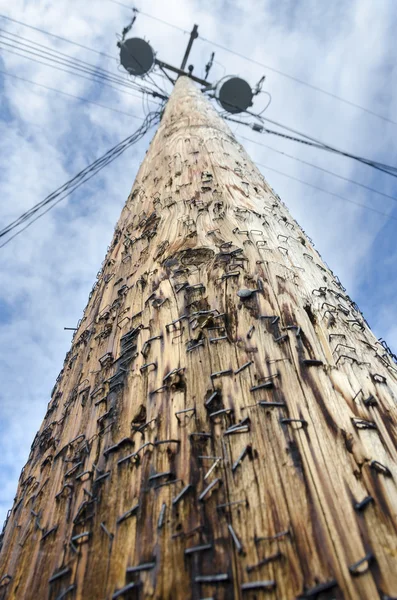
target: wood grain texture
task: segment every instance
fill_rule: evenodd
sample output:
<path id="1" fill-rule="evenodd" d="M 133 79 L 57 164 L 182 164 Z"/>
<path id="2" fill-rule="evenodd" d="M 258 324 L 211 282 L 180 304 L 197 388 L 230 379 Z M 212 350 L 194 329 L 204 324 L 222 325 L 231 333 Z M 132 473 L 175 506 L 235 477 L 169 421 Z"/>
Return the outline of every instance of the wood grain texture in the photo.
<path id="1" fill-rule="evenodd" d="M 54 390 L 41 428 L 34 441 L 4 533 L 1 563 L 0 599 L 79 599 L 144 598 L 167 599 L 234 598 L 370 600 L 397 596 L 396 367 L 389 353 L 375 338 L 358 309 L 219 116 L 188 77 L 179 78 L 116 227 L 115 233 Z"/>

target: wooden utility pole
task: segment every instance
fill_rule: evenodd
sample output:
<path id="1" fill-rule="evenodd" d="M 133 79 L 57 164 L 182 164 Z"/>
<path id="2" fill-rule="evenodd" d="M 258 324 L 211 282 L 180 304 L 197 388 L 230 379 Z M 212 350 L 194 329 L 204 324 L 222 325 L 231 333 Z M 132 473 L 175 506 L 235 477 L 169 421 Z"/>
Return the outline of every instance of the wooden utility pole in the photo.
<path id="1" fill-rule="evenodd" d="M 171 599 L 234 598 L 372 600 L 397 596 L 396 478 L 397 470 L 396 366 L 388 352 L 375 338 L 358 309 L 220 117 L 190 79 L 182 76 L 177 82 L 124 209 L 53 393 L 41 428 L 34 441 L 5 530 L 1 560 L 0 599 L 101 600 L 139 598 Z"/>

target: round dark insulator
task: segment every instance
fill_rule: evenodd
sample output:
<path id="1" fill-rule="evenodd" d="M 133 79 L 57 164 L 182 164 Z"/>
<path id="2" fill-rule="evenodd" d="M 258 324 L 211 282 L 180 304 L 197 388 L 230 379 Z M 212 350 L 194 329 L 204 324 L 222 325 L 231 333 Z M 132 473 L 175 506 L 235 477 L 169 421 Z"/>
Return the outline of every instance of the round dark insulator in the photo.
<path id="1" fill-rule="evenodd" d="M 145 40 L 138 38 L 129 38 L 120 44 L 120 61 L 122 66 L 126 69 L 129 74 L 136 76 L 142 76 L 151 70 L 154 63 L 154 53 L 150 45 Z"/>
<path id="2" fill-rule="evenodd" d="M 233 77 L 224 82 L 219 91 L 219 101 L 224 110 L 234 114 L 243 112 L 252 106 L 253 93 L 251 88 L 245 80 L 237 77 Z"/>

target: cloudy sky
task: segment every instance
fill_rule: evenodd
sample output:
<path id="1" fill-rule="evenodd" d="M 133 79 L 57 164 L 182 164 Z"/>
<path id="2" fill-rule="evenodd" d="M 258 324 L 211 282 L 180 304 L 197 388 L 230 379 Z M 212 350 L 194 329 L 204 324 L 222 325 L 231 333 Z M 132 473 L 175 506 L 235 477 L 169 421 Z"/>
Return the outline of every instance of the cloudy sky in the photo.
<path id="1" fill-rule="evenodd" d="M 201 37 L 195 42 L 191 56 L 195 74 L 201 76 L 213 50 L 216 58 L 209 79 L 216 82 L 225 75 L 241 75 L 253 86 L 266 74 L 264 89 L 273 99 L 264 116 L 344 150 L 392 165 L 396 164 L 397 86 L 395 75 L 396 0 L 298 0 L 139 0 L 137 7 L 149 14 L 139 14 L 130 35 L 147 38 L 161 59 L 179 66 L 194 22 L 198 24 Z M 41 52 L 57 51 L 110 72 L 129 83 L 117 60 L 117 37 L 133 16 L 127 0 L 121 5 L 111 0 L 0 0 L 0 14 L 103 53 L 97 53 L 0 17 L 0 230 L 140 126 L 148 107 L 138 92 L 116 82 L 109 87 L 74 68 L 59 71 L 48 65 L 54 63 L 38 57 L 37 44 L 42 44 Z M 71 341 L 71 333 L 63 328 L 76 326 L 113 233 L 114 226 L 154 130 L 75 193 L 0 250 L 0 520 L 11 506 L 19 474 L 46 410 L 52 388 Z M 397 348 L 397 324 L 395 319 L 397 179 L 350 160 L 269 135 L 261 135 L 242 125 L 232 124 L 232 129 L 307 233 L 363 312 L 378 337 L 385 338 L 394 352 Z M 300 162 L 297 158 L 372 188 L 385 195 L 368 190 Z M 153 80 L 169 94 L 172 85 L 153 73 Z M 266 105 L 267 96 L 259 95 L 253 109 L 259 111 Z M 327 190 L 334 196 L 300 183 L 296 179 Z"/>

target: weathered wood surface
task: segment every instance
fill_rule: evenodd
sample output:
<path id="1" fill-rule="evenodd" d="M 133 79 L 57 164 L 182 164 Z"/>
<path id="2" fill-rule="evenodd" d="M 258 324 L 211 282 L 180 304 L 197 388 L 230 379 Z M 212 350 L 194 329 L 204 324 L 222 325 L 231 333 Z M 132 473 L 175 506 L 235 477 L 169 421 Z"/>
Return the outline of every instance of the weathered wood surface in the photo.
<path id="1" fill-rule="evenodd" d="M 115 234 L 53 393 L 44 422 L 34 442 L 5 531 L 1 562 L 0 599 L 209 598 L 267 598 L 370 599 L 397 597 L 396 478 L 396 366 L 369 329 L 359 311 L 226 126 L 188 78 L 180 78 L 116 227 Z"/>

